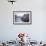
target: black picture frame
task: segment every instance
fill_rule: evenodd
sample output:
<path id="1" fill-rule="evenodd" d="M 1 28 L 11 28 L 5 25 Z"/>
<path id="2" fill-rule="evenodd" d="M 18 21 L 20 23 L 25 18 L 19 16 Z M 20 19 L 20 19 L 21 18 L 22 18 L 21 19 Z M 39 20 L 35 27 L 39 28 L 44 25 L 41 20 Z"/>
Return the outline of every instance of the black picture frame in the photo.
<path id="1" fill-rule="evenodd" d="M 32 24 L 32 11 L 13 11 L 13 24 L 16 25 L 27 25 Z M 25 20 L 25 18 L 26 18 L 26 19 Z M 20 19 L 22 20 L 19 20 Z"/>

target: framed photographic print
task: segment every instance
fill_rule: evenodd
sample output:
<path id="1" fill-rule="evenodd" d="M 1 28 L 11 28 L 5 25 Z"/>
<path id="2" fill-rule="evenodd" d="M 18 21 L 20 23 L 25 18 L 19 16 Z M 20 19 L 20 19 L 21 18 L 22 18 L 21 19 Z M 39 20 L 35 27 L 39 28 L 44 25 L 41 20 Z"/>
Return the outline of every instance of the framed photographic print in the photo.
<path id="1" fill-rule="evenodd" d="M 32 12 L 30 11 L 13 11 L 13 24 L 32 24 Z"/>

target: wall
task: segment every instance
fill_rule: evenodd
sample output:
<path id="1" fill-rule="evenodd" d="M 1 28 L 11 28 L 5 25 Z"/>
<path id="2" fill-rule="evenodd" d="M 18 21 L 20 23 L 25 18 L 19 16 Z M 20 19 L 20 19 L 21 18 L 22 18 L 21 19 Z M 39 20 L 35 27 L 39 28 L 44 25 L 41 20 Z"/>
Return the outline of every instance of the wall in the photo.
<path id="1" fill-rule="evenodd" d="M 43 14 L 45 13 L 44 6 L 45 5 L 42 0 L 17 0 L 16 3 L 15 2 L 13 6 L 11 3 L 7 2 L 7 0 L 0 0 L 0 40 L 12 40 L 10 39 L 14 40 L 15 40 L 15 39 L 17 36 L 18 32 L 25 32 L 31 35 L 31 38 L 34 40 L 40 41 L 41 40 L 45 40 L 46 38 L 44 38 L 46 34 L 44 34 L 46 31 L 45 32 L 46 28 L 44 27 L 46 27 L 45 23 L 46 25 L 45 21 L 46 17 L 45 19 L 46 16 Z M 13 13 L 12 15 L 13 12 L 11 11 L 20 11 L 18 10 L 23 11 L 27 11 L 28 10 L 32 11 L 32 25 L 14 25 L 13 22 Z"/>

